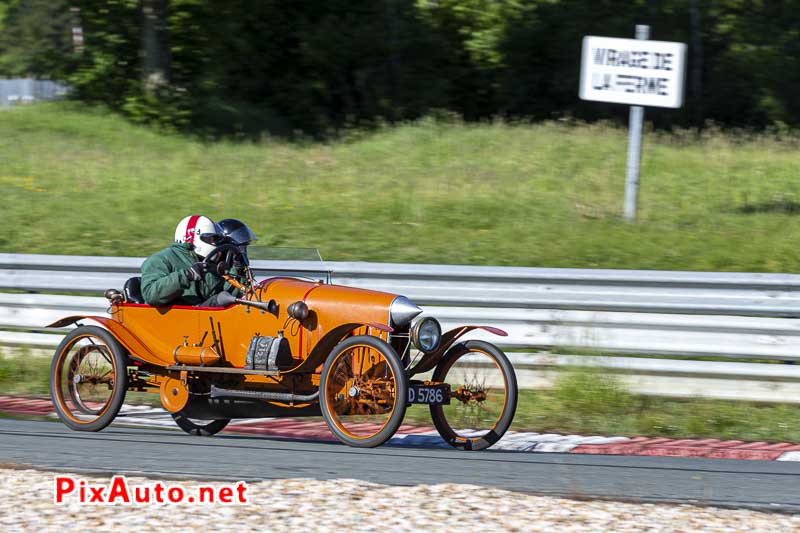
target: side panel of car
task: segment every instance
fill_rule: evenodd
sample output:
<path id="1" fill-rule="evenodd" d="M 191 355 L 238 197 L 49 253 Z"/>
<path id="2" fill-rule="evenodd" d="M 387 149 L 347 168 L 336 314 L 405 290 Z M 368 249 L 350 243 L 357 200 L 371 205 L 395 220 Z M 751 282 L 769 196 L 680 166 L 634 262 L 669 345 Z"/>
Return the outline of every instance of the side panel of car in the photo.
<path id="1" fill-rule="evenodd" d="M 348 336 L 356 334 L 372 335 L 387 340 L 389 328 L 389 308 L 396 295 L 381 292 L 334 285 L 324 285 L 309 293 L 305 300 L 308 306 L 310 320 L 305 323 L 304 364 L 302 370 L 318 369 L 335 345 Z"/>
<path id="2" fill-rule="evenodd" d="M 112 333 L 133 358 L 142 362 L 160 365 L 164 364 L 163 360 L 146 345 L 144 344 L 126 327 L 115 319 L 106 317 L 82 315 L 83 316 L 73 315 L 75 316 L 66 317 L 47 326 L 56 328 L 78 323 L 81 321 L 93 321 Z"/>
<path id="3" fill-rule="evenodd" d="M 222 366 L 244 367 L 249 344 L 254 335 L 275 336 L 280 331 L 287 339 L 296 365 L 293 371 L 310 372 L 318 371 L 331 349 L 344 338 L 357 333 L 371 335 L 387 340 L 389 328 L 389 308 L 396 295 L 348 287 L 322 284 L 289 278 L 274 278 L 262 282 L 253 298 L 263 303 L 273 301 L 273 311 L 268 311 L 238 304 L 223 308 L 178 306 L 162 307 L 126 303 L 112 305 L 112 318 L 94 317 L 97 322 L 114 334 L 135 359 L 161 367 L 176 364 L 176 350 L 179 355 L 211 347 L 220 352 Z M 303 301 L 308 306 L 308 316 L 301 320 L 290 317 L 287 311 L 291 303 Z M 55 323 L 56 327 L 74 322 L 82 317 L 71 317 Z"/>

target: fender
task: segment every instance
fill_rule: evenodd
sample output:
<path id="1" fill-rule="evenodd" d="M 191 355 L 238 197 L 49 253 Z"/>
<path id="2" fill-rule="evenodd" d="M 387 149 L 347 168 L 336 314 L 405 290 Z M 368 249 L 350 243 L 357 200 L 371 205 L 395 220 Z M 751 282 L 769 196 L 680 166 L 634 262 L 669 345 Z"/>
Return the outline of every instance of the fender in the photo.
<path id="1" fill-rule="evenodd" d="M 123 325 L 116 321 L 106 317 L 82 315 L 73 315 L 59 320 L 46 326 L 50 328 L 58 328 L 73 324 L 81 320 L 90 320 L 97 323 L 102 327 L 111 333 L 122 346 L 127 349 L 131 358 L 140 362 L 153 364 L 160 366 L 166 366 L 173 363 L 169 361 L 165 362 L 155 354 L 131 332 Z"/>
<path id="2" fill-rule="evenodd" d="M 307 358 L 296 367 L 281 373 L 308 372 L 314 372 L 316 368 L 323 364 L 333 348 L 347 336 L 354 331 L 360 328 L 366 327 L 373 328 L 386 333 L 390 333 L 394 330 L 389 326 L 384 324 L 374 323 L 351 322 L 339 326 L 330 331 L 321 339 L 316 344 Z"/>
<path id="3" fill-rule="evenodd" d="M 470 331 L 477 329 L 481 329 L 498 336 L 508 336 L 507 332 L 501 329 L 489 326 L 475 325 L 468 325 L 455 328 L 443 334 L 441 340 L 440 345 L 435 351 L 425 354 L 415 366 L 410 371 L 410 375 L 427 372 L 435 367 L 439 362 L 447 351 L 455 342 L 459 338 Z"/>

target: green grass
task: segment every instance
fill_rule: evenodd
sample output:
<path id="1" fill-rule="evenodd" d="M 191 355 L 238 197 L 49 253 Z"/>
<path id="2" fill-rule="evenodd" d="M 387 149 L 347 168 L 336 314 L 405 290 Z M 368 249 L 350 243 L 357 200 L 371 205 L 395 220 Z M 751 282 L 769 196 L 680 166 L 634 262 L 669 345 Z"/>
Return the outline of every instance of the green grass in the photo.
<path id="1" fill-rule="evenodd" d="M 639 436 L 661 436 L 677 438 L 709 438 L 800 442 L 800 404 L 771 404 L 699 399 L 680 400 L 640 396 L 629 393 L 611 376 L 598 374 L 589 369 L 562 373 L 553 391 L 524 391 L 520 394 L 518 411 L 513 424 L 514 429 L 525 428 L 543 432 Z"/>
<path id="2" fill-rule="evenodd" d="M 208 142 L 164 134 L 128 123 L 103 111 L 64 103 L 15 108 L 0 113 L 0 194 L 3 198 L 0 252 L 145 256 L 170 242 L 177 220 L 196 211 L 215 218 L 234 217 L 245 219 L 262 237 L 260 244 L 320 248 L 325 259 L 437 263 L 741 271 L 797 271 L 800 200 L 800 141 L 790 134 L 753 136 L 712 131 L 699 139 L 687 133 L 646 135 L 643 154 L 639 223 L 627 224 L 621 218 L 625 172 L 626 130 L 605 125 L 440 123 L 428 120 L 369 133 L 359 132 L 332 143 L 292 143 L 265 138 L 261 143 Z"/>
<path id="3" fill-rule="evenodd" d="M 49 372 L 51 359 L 44 357 L 31 356 L 29 352 L 23 349 L 19 354 L 12 356 L 0 354 L 0 390 L 0 394 L 11 395 L 36 395 L 41 396 L 49 394 Z"/>

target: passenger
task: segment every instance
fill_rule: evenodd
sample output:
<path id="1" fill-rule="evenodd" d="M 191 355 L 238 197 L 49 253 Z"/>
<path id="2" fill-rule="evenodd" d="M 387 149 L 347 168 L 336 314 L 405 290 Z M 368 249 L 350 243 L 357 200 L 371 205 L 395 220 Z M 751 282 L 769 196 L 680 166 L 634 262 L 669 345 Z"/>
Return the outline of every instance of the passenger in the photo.
<path id="1" fill-rule="evenodd" d="M 224 291 L 236 292 L 225 280 L 216 273 L 209 270 L 203 260 L 211 254 L 217 246 L 225 240 L 222 229 L 206 216 L 192 215 L 184 218 L 178 223 L 175 233 L 175 242 L 169 247 L 154 254 L 144 261 L 141 268 L 141 290 L 145 303 L 156 306 L 173 305 L 193 305 L 217 307 L 217 296 Z"/>
<path id="2" fill-rule="evenodd" d="M 257 236 L 248 226 L 238 219 L 228 218 L 218 222 L 226 241 L 236 245 L 241 253 L 244 266 L 248 265 L 249 261 L 247 255 L 247 246 L 257 240 Z M 241 265 L 236 265 L 234 262 L 234 266 L 243 266 Z"/>

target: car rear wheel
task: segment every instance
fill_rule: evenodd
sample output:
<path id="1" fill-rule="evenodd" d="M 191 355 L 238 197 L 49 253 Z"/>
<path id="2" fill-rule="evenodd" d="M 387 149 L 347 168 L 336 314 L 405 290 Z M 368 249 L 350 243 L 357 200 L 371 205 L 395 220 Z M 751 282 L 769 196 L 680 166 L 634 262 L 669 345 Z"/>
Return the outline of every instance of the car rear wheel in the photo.
<path id="1" fill-rule="evenodd" d="M 392 347 L 382 340 L 371 336 L 354 336 L 337 345 L 327 359 L 322 371 L 320 385 L 320 400 L 322 413 L 331 431 L 341 442 L 354 447 L 373 447 L 381 445 L 395 434 L 404 417 L 408 387 L 408 379 L 398 356 Z"/>
<path id="2" fill-rule="evenodd" d="M 50 391 L 52 400 L 57 413 L 62 422 L 73 430 L 84 431 L 100 431 L 113 421 L 123 404 L 127 387 L 127 355 L 124 349 L 108 330 L 93 326 L 79 326 L 65 337 L 57 349 L 50 369 Z"/>
<path id="3" fill-rule="evenodd" d="M 171 413 L 173 419 L 180 428 L 188 434 L 198 436 L 211 436 L 223 430 L 231 420 L 229 419 L 203 420 L 195 419 L 191 419 L 185 416 L 182 411 L 177 413 Z"/>

